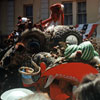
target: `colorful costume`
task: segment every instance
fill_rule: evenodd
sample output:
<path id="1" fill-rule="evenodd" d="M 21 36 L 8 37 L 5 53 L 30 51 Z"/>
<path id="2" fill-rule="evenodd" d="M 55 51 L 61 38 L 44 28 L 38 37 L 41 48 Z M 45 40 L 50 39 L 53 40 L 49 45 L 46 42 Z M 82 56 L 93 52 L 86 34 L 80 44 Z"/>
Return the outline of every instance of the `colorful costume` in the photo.
<path id="1" fill-rule="evenodd" d="M 42 22 L 42 26 L 49 27 L 47 26 L 53 25 L 54 25 L 54 26 L 58 24 L 59 21 L 62 26 L 64 23 L 64 11 L 63 13 L 64 6 L 62 4 L 58 3 L 55 4 L 51 5 L 50 10 L 51 10 L 51 14 L 49 18 L 43 21 Z"/>
<path id="2" fill-rule="evenodd" d="M 80 45 L 68 45 L 68 47 L 66 48 L 65 53 L 64 53 L 67 60 L 71 60 L 76 57 L 75 55 L 76 55 L 77 52 L 80 51 L 82 53 L 80 58 L 82 61 L 91 61 L 94 57 L 98 57 L 98 60 L 100 60 L 99 58 L 99 54 L 94 50 L 94 48 L 90 41 L 86 41 L 82 43 Z M 73 54 L 75 54 L 74 56 Z M 73 56 L 72 56 L 73 55 Z M 98 62 L 99 62 L 99 61 Z"/>

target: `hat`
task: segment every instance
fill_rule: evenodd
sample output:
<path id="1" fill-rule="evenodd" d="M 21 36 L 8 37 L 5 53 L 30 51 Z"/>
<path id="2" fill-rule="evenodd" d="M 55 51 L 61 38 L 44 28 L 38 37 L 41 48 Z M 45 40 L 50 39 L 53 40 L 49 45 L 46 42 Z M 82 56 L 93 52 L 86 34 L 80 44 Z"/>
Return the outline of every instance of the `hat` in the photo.
<path id="1" fill-rule="evenodd" d="M 1 99 L 4 100 L 18 100 L 23 97 L 27 96 L 31 94 L 32 94 L 34 93 L 30 90 L 23 88 L 14 88 L 16 89 L 12 89 L 8 90 L 1 95 Z"/>

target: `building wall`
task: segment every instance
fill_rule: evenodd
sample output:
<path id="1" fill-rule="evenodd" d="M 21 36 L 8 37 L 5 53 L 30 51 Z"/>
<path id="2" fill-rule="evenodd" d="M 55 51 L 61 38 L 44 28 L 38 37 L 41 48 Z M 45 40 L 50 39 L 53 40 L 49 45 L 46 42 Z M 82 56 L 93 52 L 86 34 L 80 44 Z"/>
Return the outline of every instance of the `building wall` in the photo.
<path id="1" fill-rule="evenodd" d="M 14 17 L 15 21 L 15 27 L 17 22 L 17 17 L 20 16 L 24 16 L 24 11 L 23 6 L 26 5 L 33 4 L 33 0 L 15 0 L 15 19 Z"/>
<path id="2" fill-rule="evenodd" d="M 87 19 L 88 23 L 94 23 L 98 21 L 98 8 L 99 4 L 98 6 L 99 0 L 87 0 Z"/>
<path id="3" fill-rule="evenodd" d="M 36 23 L 40 17 L 40 12 L 39 14 L 40 10 L 40 0 L 15 0 L 15 23 L 17 23 L 17 17 L 20 16 L 24 16 L 24 5 L 33 5 L 33 19 L 34 23 Z"/>
<path id="4" fill-rule="evenodd" d="M 8 6 L 7 13 L 7 34 L 10 34 L 14 29 L 14 0 L 10 0 L 8 1 L 8 5 L 7 8 Z"/>
<path id="5" fill-rule="evenodd" d="M 0 36 L 3 35 L 11 34 L 9 33 L 12 32 L 14 28 L 14 1 L 12 0 L 13 1 L 9 0 L 1 0 L 0 3 Z"/>
<path id="6" fill-rule="evenodd" d="M 49 4 L 48 0 L 41 0 L 40 3 L 40 15 L 41 13 L 40 19 L 42 19 L 43 20 L 48 18 L 49 10 Z M 39 12 L 38 11 L 38 13 L 39 13 Z"/>
<path id="7" fill-rule="evenodd" d="M 60 3 L 71 1 L 73 1 L 73 25 L 76 25 L 77 19 L 76 21 L 77 17 L 76 14 L 77 12 L 75 8 L 77 8 L 77 4 L 76 1 L 84 1 L 82 0 L 13 0 L 15 1 L 14 12 L 14 27 L 16 27 L 17 19 L 18 16 L 24 16 L 24 9 L 23 9 L 24 7 L 22 6 L 27 5 L 31 5 L 29 4 L 33 5 L 33 22 L 35 23 L 39 21 L 41 19 L 47 19 L 45 18 L 49 17 L 50 13 L 49 8 L 52 4 L 59 2 Z M 100 0 L 86 0 L 87 4 L 87 23 L 92 23 L 99 22 L 100 24 Z M 8 1 L 7 3 L 8 0 L 1 0 L 0 3 L 1 12 L 0 13 L 0 18 L 2 18 L 2 20 L 0 22 L 1 23 L 0 28 L 0 35 L 1 33 L 3 34 L 7 34 L 7 9 L 8 3 L 7 5 Z M 44 1 L 44 5 L 43 3 Z M 48 10 L 45 10 L 46 9 Z"/>
<path id="8" fill-rule="evenodd" d="M 61 0 L 49 0 L 49 6 L 55 3 L 59 3 L 57 2 L 61 3 Z"/>
<path id="9" fill-rule="evenodd" d="M 0 35 L 4 35 L 8 33 L 6 33 L 7 31 L 7 0 L 1 0 L 0 3 L 0 9 L 1 7 L 0 12 L 0 16 L 1 20 L 0 18 L 0 25 L 1 23 L 0 28 Z"/>

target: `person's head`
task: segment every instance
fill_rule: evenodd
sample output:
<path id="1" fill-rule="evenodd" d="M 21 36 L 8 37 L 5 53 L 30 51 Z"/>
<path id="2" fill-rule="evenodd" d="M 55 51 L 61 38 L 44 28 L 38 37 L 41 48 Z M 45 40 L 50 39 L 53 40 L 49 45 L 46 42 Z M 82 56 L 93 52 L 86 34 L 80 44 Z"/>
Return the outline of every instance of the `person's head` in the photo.
<path id="1" fill-rule="evenodd" d="M 51 13 L 51 16 L 54 21 L 56 21 L 60 19 L 60 15 L 61 17 L 61 23 L 63 26 L 64 22 L 64 5 L 59 3 L 57 3 L 50 6 Z"/>
<path id="2" fill-rule="evenodd" d="M 86 75 L 82 80 L 80 84 L 82 84 L 90 82 L 94 80 L 98 77 L 100 76 L 100 74 L 88 74 L 90 75 Z"/>
<path id="3" fill-rule="evenodd" d="M 100 79 L 99 75 L 96 76 L 95 74 L 93 77 L 92 73 L 91 75 L 85 76 L 87 77 L 83 79 L 83 81 L 79 86 L 74 92 L 73 95 L 74 95 L 73 99 L 74 97 L 74 100 L 100 100 Z"/>
<path id="4" fill-rule="evenodd" d="M 18 100 L 51 100 L 47 93 L 37 92 L 35 93 L 30 95 L 20 99 Z"/>
<path id="5" fill-rule="evenodd" d="M 60 12 L 64 10 L 64 5 L 59 3 L 58 3 L 51 5 L 50 10 L 55 13 Z"/>
<path id="6" fill-rule="evenodd" d="M 20 16 L 19 16 L 17 17 L 19 21 L 22 17 Z"/>

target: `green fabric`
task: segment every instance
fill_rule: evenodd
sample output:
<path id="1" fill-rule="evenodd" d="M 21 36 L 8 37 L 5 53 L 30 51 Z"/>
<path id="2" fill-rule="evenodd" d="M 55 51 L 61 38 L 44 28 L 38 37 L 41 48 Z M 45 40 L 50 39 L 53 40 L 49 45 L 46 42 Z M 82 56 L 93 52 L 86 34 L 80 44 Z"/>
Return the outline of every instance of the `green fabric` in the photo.
<path id="1" fill-rule="evenodd" d="M 92 42 L 87 41 L 80 44 L 80 45 L 82 52 L 82 54 L 81 59 L 84 60 L 88 61 L 92 59 L 94 56 L 94 48 L 92 44 L 90 43 Z"/>
<path id="2" fill-rule="evenodd" d="M 68 58 L 69 60 L 70 55 L 77 50 L 78 46 L 76 45 L 69 45 L 66 49 L 64 53 L 64 54 L 67 60 Z"/>
<path id="3" fill-rule="evenodd" d="M 99 56 L 98 52 L 94 50 L 94 56 Z"/>
<path id="4" fill-rule="evenodd" d="M 65 56 L 67 60 L 71 60 L 68 58 L 72 55 L 71 54 L 78 50 L 81 50 L 82 52 L 81 60 L 88 61 L 93 60 L 91 59 L 95 56 L 99 56 L 99 54 L 95 51 L 93 46 L 90 41 L 86 41 L 84 42 L 79 45 L 69 45 L 66 49 L 64 53 Z"/>

